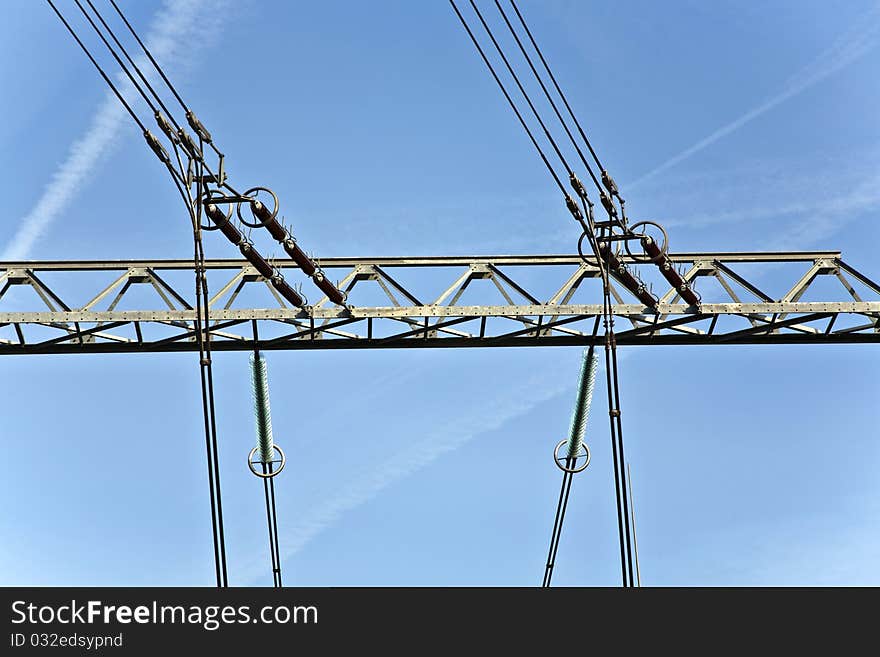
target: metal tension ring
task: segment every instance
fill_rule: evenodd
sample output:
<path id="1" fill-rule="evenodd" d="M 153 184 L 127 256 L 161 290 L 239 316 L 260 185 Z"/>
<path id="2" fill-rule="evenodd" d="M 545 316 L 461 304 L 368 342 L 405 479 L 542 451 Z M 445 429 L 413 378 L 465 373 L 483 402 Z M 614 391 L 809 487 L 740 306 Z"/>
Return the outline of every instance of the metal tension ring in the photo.
<path id="1" fill-rule="evenodd" d="M 284 469 L 286 462 L 286 458 L 284 452 L 277 444 L 273 444 L 273 448 L 278 452 L 281 458 L 281 463 L 278 469 L 270 473 L 265 473 L 259 472 L 253 467 L 257 464 L 252 460 L 258 449 L 256 445 L 250 452 L 247 459 L 249 468 L 253 474 L 261 478 L 272 478 L 278 475 Z"/>
<path id="2" fill-rule="evenodd" d="M 271 219 L 274 220 L 277 216 L 279 208 L 279 201 L 277 196 L 271 189 L 264 187 L 253 187 L 244 192 L 243 197 L 248 197 L 251 202 L 261 200 L 256 197 L 260 191 L 264 191 L 271 196 L 274 206 L 271 212 Z M 241 223 L 251 228 L 259 228 L 264 227 L 266 222 L 264 222 L 255 216 L 256 222 L 251 222 L 245 219 L 242 215 L 241 202 L 236 204 L 235 211 L 238 218 Z"/>
<path id="3" fill-rule="evenodd" d="M 587 468 L 591 460 L 591 453 L 586 443 L 582 443 L 582 447 L 584 451 L 584 455 L 575 457 L 575 461 L 579 458 L 585 457 L 585 461 L 581 466 L 572 468 L 569 467 L 564 464 L 568 457 L 559 457 L 559 449 L 568 442 L 567 439 L 564 439 L 559 442 L 554 450 L 554 463 L 562 470 L 572 474 L 581 472 Z"/>
<path id="4" fill-rule="evenodd" d="M 221 202 L 225 199 L 219 189 L 207 189 L 201 198 L 196 201 L 203 205 L 209 203 L 213 203 L 218 206 L 217 200 Z M 231 206 L 225 216 L 224 224 L 216 224 L 206 225 L 200 224 L 200 229 L 207 232 L 217 230 L 230 221 L 233 214 L 234 210 Z"/>
<path id="5" fill-rule="evenodd" d="M 646 220 L 635 223 L 630 228 L 634 233 L 637 228 L 644 226 L 653 226 L 660 230 L 663 239 L 662 244 L 658 244 L 658 248 L 664 256 L 668 254 L 668 247 L 669 241 L 667 232 L 662 225 L 654 221 Z M 624 245 L 628 255 L 636 262 L 641 263 L 648 263 L 653 262 L 653 259 L 647 255 L 635 254 L 631 252 L 628 242 Z M 656 243 L 656 239 L 652 236 L 644 233 L 645 236 L 649 237 Z"/>

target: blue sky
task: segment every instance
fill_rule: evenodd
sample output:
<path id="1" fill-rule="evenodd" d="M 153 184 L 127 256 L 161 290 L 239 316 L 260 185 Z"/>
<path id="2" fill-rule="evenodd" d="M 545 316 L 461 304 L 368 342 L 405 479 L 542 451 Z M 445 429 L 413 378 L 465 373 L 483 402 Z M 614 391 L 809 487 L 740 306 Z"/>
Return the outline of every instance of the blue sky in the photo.
<path id="1" fill-rule="evenodd" d="M 226 153 L 233 182 L 273 187 L 302 242 L 321 256 L 573 252 L 577 236 L 553 186 L 446 2 L 308 3 L 226 1 L 126 2 L 143 33 L 163 14 L 180 17 L 167 40 L 167 68 Z M 524 2 L 522 8 L 598 151 L 625 192 L 631 217 L 660 219 L 669 227 L 673 251 L 841 249 L 846 260 L 876 279 L 880 169 L 880 4 L 855 0 L 834 8 L 823 2 L 557 2 Z M 285 583 L 293 585 L 532 585 L 540 582 L 559 482 L 550 451 L 567 429 L 581 355 L 578 348 L 282 353 L 268 355 L 275 436 L 291 460 L 276 486 Z M 644 584 L 880 584 L 878 351 L 876 346 L 623 348 L 621 371 L 625 428 L 634 481 Z M 8 457 L 0 461 L 0 584 L 211 585 L 214 576 L 195 355 L 3 358 L 0 409 Z M 0 173 L 10 186 L 5 202 L 6 252 L 35 259 L 168 258 L 192 254 L 188 223 L 171 184 L 131 123 L 107 105 L 104 85 L 44 3 L 17 0 L 0 29 L 0 128 Z M 215 358 L 230 583 L 270 584 L 261 487 L 243 463 L 252 441 L 247 354 L 221 354 Z M 600 386 L 588 436 L 594 464 L 575 480 L 554 583 L 616 585 L 619 577 L 610 454 Z M 208 256 L 233 257 L 230 245 L 209 238 Z M 79 168 L 71 175 L 70 152 L 76 142 Z M 770 289 L 777 281 L 773 270 L 761 273 Z"/>

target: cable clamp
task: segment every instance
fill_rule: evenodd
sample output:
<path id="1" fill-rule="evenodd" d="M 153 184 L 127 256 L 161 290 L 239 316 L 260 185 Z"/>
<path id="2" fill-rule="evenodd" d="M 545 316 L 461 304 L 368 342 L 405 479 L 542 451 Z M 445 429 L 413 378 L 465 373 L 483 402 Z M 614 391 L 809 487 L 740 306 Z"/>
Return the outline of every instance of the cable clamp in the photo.
<path id="1" fill-rule="evenodd" d="M 162 131 L 169 139 L 174 144 L 180 144 L 180 139 L 175 132 L 173 127 L 168 119 L 163 113 L 158 110 L 156 110 L 154 114 L 155 120 Z"/>
<path id="2" fill-rule="evenodd" d="M 608 195 L 606 192 L 600 190 L 600 201 L 605 209 L 609 216 L 613 218 L 617 218 L 618 214 L 617 210 L 613 203 L 612 199 Z"/>
<path id="3" fill-rule="evenodd" d="M 583 222 L 583 216 L 579 207 L 576 202 L 572 199 L 570 195 L 566 194 L 565 197 L 565 202 L 568 209 L 576 221 Z"/>
<path id="4" fill-rule="evenodd" d="M 579 197 L 583 199 L 587 199 L 587 194 L 585 189 L 582 183 L 575 173 L 571 171 L 570 176 L 570 182 L 574 190 Z"/>
<path id="5" fill-rule="evenodd" d="M 199 161 L 203 161 L 203 155 L 201 151 L 191 135 L 181 128 L 177 132 L 181 145 L 187 152 L 192 159 Z"/>
<path id="6" fill-rule="evenodd" d="M 149 146 L 160 160 L 166 165 L 170 165 L 170 157 L 168 153 L 156 136 L 152 134 L 149 130 L 144 130 L 143 136 Z"/>
<path id="7" fill-rule="evenodd" d="M 185 115 L 190 126 L 199 136 L 202 140 L 208 143 L 212 142 L 211 134 L 208 131 L 191 110 L 188 110 Z"/>
<path id="8" fill-rule="evenodd" d="M 612 177 L 608 174 L 607 170 L 603 169 L 601 173 L 601 178 L 603 183 L 608 190 L 609 193 L 613 196 L 619 196 L 619 191 L 617 186 L 615 182 Z"/>

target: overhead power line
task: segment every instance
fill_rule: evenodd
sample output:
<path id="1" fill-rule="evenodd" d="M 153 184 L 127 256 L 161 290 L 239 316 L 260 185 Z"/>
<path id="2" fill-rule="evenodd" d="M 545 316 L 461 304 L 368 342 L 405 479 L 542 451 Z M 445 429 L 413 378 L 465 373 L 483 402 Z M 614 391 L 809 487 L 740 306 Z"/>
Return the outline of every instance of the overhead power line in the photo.
<path id="1" fill-rule="evenodd" d="M 480 55 L 564 196 L 568 210 L 584 231 L 578 248 L 584 261 L 590 260 L 579 246 L 587 238 L 601 273 L 603 284 L 603 312 L 605 332 L 605 362 L 608 404 L 623 586 L 634 586 L 633 555 L 625 453 L 624 446 L 610 279 L 612 275 L 650 308 L 656 308 L 658 301 L 635 274 L 621 262 L 611 247 L 613 242 L 639 239 L 651 258 L 662 270 L 672 268 L 665 260 L 666 243 L 661 249 L 651 242 L 649 236 L 636 234 L 628 227 L 622 199 L 612 178 L 607 174 L 556 80 L 518 8 L 512 5 L 555 88 L 562 99 L 580 134 L 601 171 L 602 183 L 597 179 L 522 42 L 497 0 L 495 4 L 566 133 L 577 151 L 599 192 L 599 198 L 608 215 L 608 221 L 594 223 L 591 202 L 576 174 L 569 164 L 522 83 L 517 73 L 474 0 L 469 0 L 473 10 L 549 142 L 569 176 L 572 187 L 580 199 L 583 211 L 568 194 L 519 110 L 454 1 L 449 1 Z M 549 584 L 571 486 L 571 477 L 563 480 L 545 576 L 545 586 Z M 620 204 L 619 213 L 614 202 L 615 196 Z"/>
<path id="2" fill-rule="evenodd" d="M 167 117 L 173 122 L 177 129 L 181 127 L 167 107 L 162 99 L 136 62 L 128 52 L 115 33 L 105 20 L 98 9 L 94 5 L 92 0 L 86 0 L 87 3 L 111 37 L 126 59 L 133 68 L 142 82 L 162 109 Z M 155 106 L 151 106 L 155 113 Z"/>
<path id="3" fill-rule="evenodd" d="M 473 0 L 469 0 L 470 4 L 511 76 L 529 107 L 533 115 L 541 127 L 545 135 L 563 166 L 566 172 L 569 176 L 573 174 L 573 170 L 562 153 L 555 139 L 553 138 L 531 99 L 509 61 L 479 9 Z"/>
<path id="4" fill-rule="evenodd" d="M 555 88 L 577 128 L 580 134 L 601 171 L 606 171 L 570 105 L 547 62 L 514 0 L 509 0 L 512 6 L 531 43 L 539 57 Z"/>
<path id="5" fill-rule="evenodd" d="M 494 1 L 511 34 L 514 38 L 529 67 L 547 99 L 560 123 L 586 169 L 589 175 L 598 189 L 602 190 L 600 183 L 586 159 L 581 149 L 547 88 L 541 76 L 536 69 L 522 42 L 498 0 Z"/>
<path id="6" fill-rule="evenodd" d="M 136 90 L 145 101 L 153 112 L 157 112 L 156 107 L 152 100 L 144 91 L 115 50 L 107 40 L 92 18 L 80 2 L 80 0 L 73 0 L 83 15 L 119 65 Z M 94 7 L 89 1 L 89 4 L 94 11 Z M 98 19 L 103 21 L 98 13 Z"/>
<path id="7" fill-rule="evenodd" d="M 509 93 L 493 67 L 454 0 L 449 0 L 452 7 L 488 69 L 498 85 L 507 101 L 535 148 L 555 182 L 564 196 L 568 196 L 568 192 L 540 146 Z"/>
<path id="8" fill-rule="evenodd" d="M 161 67 L 139 36 L 115 1 L 116 0 L 110 0 L 110 2 L 134 38 L 140 46 L 163 80 L 185 111 L 189 111 L 189 109 L 176 89 L 165 74 Z"/>
<path id="9" fill-rule="evenodd" d="M 134 112 L 131 107 L 98 63 L 73 29 L 51 0 L 47 0 L 48 3 L 74 39 L 92 63 L 109 87 L 113 92 L 135 122 L 145 134 L 149 131 Z"/>

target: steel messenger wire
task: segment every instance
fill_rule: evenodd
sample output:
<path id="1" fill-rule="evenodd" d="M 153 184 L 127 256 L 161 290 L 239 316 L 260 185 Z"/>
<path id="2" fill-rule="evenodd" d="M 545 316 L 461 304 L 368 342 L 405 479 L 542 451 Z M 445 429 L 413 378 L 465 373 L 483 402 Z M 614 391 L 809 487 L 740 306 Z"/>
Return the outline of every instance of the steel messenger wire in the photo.
<path id="1" fill-rule="evenodd" d="M 104 18 L 101 13 L 90 0 L 85 0 L 91 9 L 149 91 L 165 112 L 165 116 L 159 112 L 155 104 L 138 83 L 126 65 L 78 0 L 73 0 L 80 10 L 138 92 L 151 109 L 158 125 L 174 146 L 183 141 L 191 145 L 188 150 L 196 151 L 195 144 L 185 133 L 180 124 L 169 110 L 160 97 Z M 235 195 L 241 195 L 210 168 L 202 155 L 204 144 L 208 142 L 219 156 L 224 157 L 209 138 L 205 143 L 205 138 L 211 136 L 191 111 L 187 109 L 187 118 L 201 141 L 197 152 L 190 152 L 193 159 L 198 160 L 220 187 L 226 188 Z M 161 76 L 170 86 L 170 82 L 164 72 L 143 44 L 131 25 L 125 22 L 143 48 Z M 162 146 L 146 129 L 144 135 L 152 149 L 161 160 L 164 156 Z M 186 179 L 186 172 L 181 168 L 181 179 Z M 169 119 L 177 129 L 176 135 L 168 121 Z M 173 94 L 178 95 L 176 89 L 172 88 Z"/>
<path id="2" fill-rule="evenodd" d="M 141 130 L 148 144 L 162 162 L 167 165 L 171 162 L 166 152 L 159 142 L 146 127 L 125 99 L 120 90 L 116 87 L 85 45 L 51 0 L 47 0 L 48 3 L 89 59 L 115 95 Z M 136 89 L 152 109 L 154 107 L 118 56 L 79 2 L 75 0 L 78 7 L 110 51 Z M 179 173 L 169 166 L 169 171 L 175 180 L 181 183 L 185 183 L 185 175 L 181 164 L 181 172 Z"/>
<path id="3" fill-rule="evenodd" d="M 514 0 L 509 1 L 553 85 L 599 169 L 603 185 L 610 195 L 619 199 L 621 217 L 626 221 L 625 201 L 612 177 L 607 172 L 575 114 L 525 20 Z M 613 214 L 611 198 L 606 197 L 605 192 L 593 173 L 582 152 L 575 142 L 567 125 L 563 120 L 554 102 L 550 96 L 543 82 L 522 45 L 521 41 L 509 21 L 498 0 L 494 0 L 496 5 L 523 53 L 531 69 L 538 80 L 551 105 L 556 113 L 589 173 L 600 194 L 600 200 L 610 216 Z"/>
<path id="4" fill-rule="evenodd" d="M 237 198 L 236 202 L 249 201 L 251 209 L 260 223 L 284 248 L 287 253 L 326 295 L 330 300 L 339 305 L 347 305 L 346 295 L 342 292 L 328 279 L 317 261 L 309 256 L 298 246 L 292 234 L 276 221 L 277 204 L 271 212 L 254 198 L 240 194 L 222 178 L 223 155 L 216 147 L 210 134 L 192 112 L 118 6 L 114 1 L 113 6 L 162 78 L 184 109 L 187 121 L 199 138 L 199 145 L 192 144 L 189 135 L 180 127 L 176 135 L 159 112 L 153 111 L 159 126 L 173 144 L 181 143 L 190 155 L 190 159 L 198 161 L 208 172 L 214 184 L 229 191 Z M 280 287 L 275 282 L 283 283 L 283 278 L 275 267 L 269 267 L 256 251 L 253 257 L 260 262 L 252 262 L 259 271 L 270 280 L 286 299 L 299 307 L 304 307 L 306 301 L 285 284 Z M 207 164 L 203 156 L 204 143 L 211 145 L 220 158 L 220 174 L 215 173 Z M 209 216 L 227 237 L 241 249 L 242 243 L 234 241 L 241 236 L 231 237 L 223 227 L 229 221 L 224 217 L 215 218 L 211 208 L 207 208 Z M 164 151 L 158 143 L 154 143 L 148 139 L 151 147 L 162 160 Z M 111 28 L 102 20 L 105 26 L 117 42 Z M 257 187 L 248 190 L 246 194 L 265 188 Z M 205 203 L 216 204 L 213 198 L 204 200 Z M 118 56 L 113 52 L 118 62 L 124 67 Z M 137 67 L 128 55 L 124 52 L 135 68 Z M 250 253 L 242 253 L 251 261 Z M 171 120 L 179 126 L 171 115 Z M 238 212 L 238 219 L 243 221 Z"/>
<path id="5" fill-rule="evenodd" d="M 522 95 L 542 129 L 547 139 L 550 143 L 567 173 L 571 175 L 573 171 L 550 133 L 528 94 L 495 37 L 491 29 L 485 20 L 482 14 L 473 0 L 469 0 L 469 2 L 490 39 Z"/>
<path id="6" fill-rule="evenodd" d="M 102 77 L 135 122 L 145 134 L 149 131 L 134 112 L 131 107 L 98 63 L 73 29 L 51 0 L 47 0 L 48 3 L 80 47 L 87 56 Z"/>
<path id="7" fill-rule="evenodd" d="M 227 575 L 218 461 L 213 396 L 213 385 L 210 367 L 210 348 L 204 338 L 202 319 L 202 308 L 207 306 L 207 287 L 204 278 L 204 252 L 201 247 L 199 210 L 193 202 L 187 186 L 181 185 L 171 165 L 169 155 L 159 146 L 165 156 L 160 158 L 172 174 L 172 178 L 179 191 L 185 191 L 183 196 L 193 223 L 194 235 L 194 263 L 196 271 L 196 288 L 197 316 L 194 327 L 200 353 L 203 411 L 205 428 L 213 538 L 215 558 L 215 572 L 218 586 L 228 586 Z M 149 142 L 149 132 L 117 88 L 52 1 L 46 0 L 52 9 L 138 126 L 142 129 Z M 85 14 L 84 8 L 77 2 L 80 9 Z M 98 27 L 89 19 L 96 31 Z M 136 82 L 129 76 L 136 88 Z M 105 44 L 112 49 L 105 39 Z"/>
<path id="8" fill-rule="evenodd" d="M 140 95 L 145 101 L 153 112 L 157 112 L 157 108 L 151 99 L 144 91 L 115 50 L 107 40 L 104 35 L 79 0 L 74 0 L 74 2 L 88 22 L 114 58 Z M 87 1 L 91 8 L 97 14 L 99 19 L 106 28 L 106 24 L 95 9 L 91 2 Z M 115 39 L 111 30 L 111 37 Z"/>
<path id="9" fill-rule="evenodd" d="M 587 394 L 592 395 L 592 390 L 588 391 L 584 390 L 583 369 L 578 388 L 578 398 L 572 422 L 572 432 L 570 430 L 568 452 L 566 459 L 566 466 L 563 470 L 563 477 L 551 537 L 550 545 L 542 583 L 542 587 L 550 587 L 552 576 L 559 545 L 570 492 L 575 472 L 572 471 L 575 465 L 577 448 L 576 444 L 577 440 L 583 441 L 589 409 L 589 401 L 585 409 L 581 408 L 582 404 L 581 394 Z M 595 343 L 590 343 L 582 366 L 594 364 Z M 593 328 L 592 335 L 593 341 L 598 331 L 600 318 L 597 317 Z M 578 419 L 577 413 L 587 412 Z M 573 433 L 576 428 L 580 429 L 578 434 Z M 572 442 L 572 438 L 578 439 Z"/>
<path id="10" fill-rule="evenodd" d="M 210 341 L 210 328 L 209 297 L 207 283 L 204 251 L 201 236 L 201 203 L 196 202 L 189 190 L 185 187 L 193 223 L 194 261 L 196 291 L 196 318 L 195 325 L 196 339 L 199 349 L 200 376 L 205 434 L 208 474 L 212 516 L 212 531 L 214 539 L 215 567 L 218 587 L 227 587 L 228 583 L 219 462 Z M 199 175 L 197 182 L 197 199 L 201 196 L 202 179 Z M 198 162 L 195 167 L 200 171 Z"/>
<path id="11" fill-rule="evenodd" d="M 509 1 L 514 10 L 528 37 L 540 59 L 554 86 L 576 126 L 580 134 L 588 148 L 600 171 L 606 171 L 585 133 L 560 87 L 541 50 L 538 46 L 521 13 L 514 0 Z"/>
<path id="12" fill-rule="evenodd" d="M 498 0 L 495 0 L 495 4 L 503 19 L 529 66 L 535 78 L 538 82 L 544 94 L 582 162 L 588 172 L 590 177 L 599 191 L 602 192 L 602 187 L 563 117 L 532 61 L 513 26 L 509 20 L 507 15 Z"/>
<path id="13" fill-rule="evenodd" d="M 91 0 L 85 0 L 96 17 L 158 103 L 168 114 L 168 119 L 179 129 L 176 135 L 154 104 L 79 0 L 75 0 L 76 5 L 156 117 L 158 125 L 170 140 L 177 165 L 176 170 L 168 152 L 146 127 L 73 29 L 50 0 L 52 8 L 143 132 L 148 144 L 172 176 L 172 180 L 186 207 L 193 225 L 194 247 L 193 263 L 196 280 L 196 317 L 194 323 L 194 334 L 199 350 L 200 373 L 215 562 L 215 573 L 218 586 L 228 586 L 228 580 L 221 489 L 211 350 L 210 300 L 205 272 L 205 255 L 202 237 L 202 214 L 207 208 L 199 201 L 206 196 L 205 185 L 208 180 L 203 171 L 211 173 L 211 182 L 222 183 L 210 170 L 202 155 L 206 141 L 204 128 L 187 108 L 187 119 L 198 136 L 198 144 L 184 132 L 161 98 Z M 274 482 L 271 475 L 266 483 L 267 515 L 273 566 L 273 580 L 277 586 L 281 586 L 280 553 L 275 505 Z M 179 101 L 179 95 L 130 24 L 125 22 Z M 188 156 L 188 168 L 184 168 L 179 145 L 184 148 Z M 264 474 L 273 472 L 273 464 L 263 459 Z M 262 262 L 264 258 L 254 251 L 253 256 Z M 190 187 L 194 182 L 196 186 L 194 197 Z M 237 194 L 230 185 L 223 186 Z M 272 283 L 277 284 L 273 274 Z"/>
<path id="14" fill-rule="evenodd" d="M 618 522 L 619 545 L 621 560 L 622 582 L 624 587 L 632 586 L 632 555 L 629 532 L 631 522 L 626 501 L 627 480 L 621 468 L 626 459 L 623 446 L 616 349 L 616 340 L 614 334 L 614 319 L 610 291 L 610 282 L 609 273 L 600 252 L 593 222 L 591 206 L 587 198 L 583 197 L 585 222 L 589 225 L 584 234 L 588 236 L 593 249 L 603 282 L 603 325 L 605 329 L 604 347 L 606 366 L 606 384 L 608 399 L 609 416 Z M 579 242 L 579 252 L 584 262 L 590 262 L 581 250 Z"/>
<path id="15" fill-rule="evenodd" d="M 203 157 L 204 143 L 213 144 L 209 133 L 191 111 L 184 105 L 187 120 L 199 138 L 198 146 L 180 126 L 176 133 L 166 118 L 159 111 L 137 82 L 120 57 L 79 2 L 75 0 L 80 9 L 113 56 L 153 111 L 158 125 L 172 143 L 176 153 L 178 143 L 188 152 L 191 167 L 195 161 L 210 174 L 210 181 L 232 193 L 238 202 L 250 200 L 253 211 L 259 207 L 263 211 L 259 221 L 285 249 L 301 268 L 334 303 L 346 306 L 346 298 L 326 276 L 316 261 L 308 256 L 296 244 L 295 238 L 276 222 L 277 200 L 275 209 L 270 213 L 262 204 L 240 194 L 222 178 L 222 157 L 221 153 L 220 175 L 214 173 Z M 305 307 L 305 299 L 283 281 L 283 277 L 277 268 L 269 265 L 247 240 L 243 241 L 238 230 L 224 227 L 229 220 L 226 216 L 217 217 L 210 207 L 208 214 L 224 235 L 233 242 L 252 263 L 284 297 L 298 307 Z M 168 113 L 167 108 L 118 38 L 91 1 L 87 0 L 102 24 L 154 96 Z M 145 131 L 144 135 L 150 147 L 162 162 L 168 164 L 170 157 L 165 149 L 152 133 Z M 127 25 L 163 78 L 170 85 L 170 81 L 127 20 Z M 185 171 L 178 157 L 180 175 L 169 168 L 173 176 L 187 186 L 192 184 L 191 171 Z M 180 125 L 169 111 L 169 117 L 176 127 Z M 182 102 L 180 94 L 173 88 L 174 95 Z M 206 198 L 205 203 L 214 202 Z M 203 182 L 207 179 L 201 173 Z"/>
<path id="16" fill-rule="evenodd" d="M 568 196 L 567 190 L 556 173 L 522 116 L 520 112 L 501 81 L 476 38 L 470 28 L 467 22 L 461 13 L 454 0 L 449 0 L 452 7 L 477 50 L 502 92 L 507 101 L 538 153 L 563 195 Z"/>
<path id="17" fill-rule="evenodd" d="M 257 445 L 263 476 L 263 482 L 273 583 L 276 588 L 282 588 L 280 547 L 278 536 L 276 499 L 274 485 L 274 465 L 273 460 L 274 452 L 269 401 L 268 378 L 266 362 L 260 353 L 258 331 L 256 321 L 253 321 L 254 349 L 251 361 L 252 388 L 257 436 Z"/>
<path id="18" fill-rule="evenodd" d="M 194 116 L 191 110 L 186 104 L 177 90 L 166 75 L 159 64 L 148 49 L 122 11 L 114 0 L 109 0 L 113 7 L 154 67 L 186 113 L 188 118 Z M 213 143 L 213 141 L 207 141 L 218 156 L 222 156 L 222 154 Z"/>
<path id="19" fill-rule="evenodd" d="M 157 124 L 170 141 L 175 145 L 180 142 L 191 143 L 191 138 L 185 132 L 178 121 L 162 100 L 160 96 L 137 64 L 122 44 L 116 34 L 103 17 L 101 13 L 90 0 L 86 1 L 101 23 L 165 113 L 159 112 L 155 105 L 139 86 L 118 55 L 80 5 L 79 0 L 75 1 L 118 63 L 152 110 Z M 202 156 L 204 143 L 208 143 L 221 159 L 221 168 L 223 155 L 216 146 L 207 130 L 190 109 L 183 105 L 189 124 L 202 141 L 197 152 L 189 153 L 194 159 L 198 160 L 216 182 L 218 186 L 226 189 L 236 196 L 242 196 L 239 192 L 224 180 L 219 172 L 215 173 Z M 160 66 L 117 6 L 117 11 L 161 77 L 178 100 L 183 104 L 182 99 Z M 161 157 L 156 147 L 148 138 L 151 147 Z M 177 132 L 175 132 L 168 120 L 170 120 Z"/>
<path id="20" fill-rule="evenodd" d="M 517 13 L 519 20 L 550 78 L 601 172 L 602 187 L 598 182 L 547 87 L 499 1 L 495 0 L 495 5 L 511 33 L 552 108 L 599 191 L 599 199 L 612 221 L 602 223 L 600 239 L 608 243 L 621 238 L 628 254 L 632 256 L 629 246 L 630 241 L 638 239 L 647 258 L 636 260 L 640 262 L 653 262 L 659 269 L 661 274 L 673 287 L 684 301 L 691 305 L 700 305 L 700 298 L 689 282 L 680 275 L 667 254 L 668 240 L 665 229 L 654 221 L 644 221 L 628 226 L 624 199 L 617 185 L 602 164 L 567 99 L 540 48 L 513 0 L 511 5 Z M 652 294 L 643 290 L 644 285 L 624 268 L 616 277 L 646 305 L 655 307 L 658 301 Z M 663 233 L 663 241 L 660 245 L 646 232 L 635 232 L 636 227 L 653 225 Z M 578 194 L 583 196 L 580 182 L 570 175 L 572 184 Z M 608 250 L 606 257 L 613 268 L 621 266 Z M 622 229 L 623 235 L 612 235 L 612 226 Z M 619 205 L 619 215 L 614 203 L 615 196 Z"/>
<path id="21" fill-rule="evenodd" d="M 606 377 L 609 399 L 609 408 L 615 479 L 615 489 L 618 508 L 618 521 L 621 549 L 622 577 L 625 586 L 634 584 L 632 568 L 632 552 L 630 534 L 631 523 L 627 492 L 628 485 L 625 467 L 625 455 L 621 415 L 618 368 L 614 330 L 614 320 L 610 295 L 610 280 L 595 235 L 595 227 L 591 225 L 588 234 L 603 276 L 603 313 L 606 330 L 605 342 L 606 348 Z M 597 156 L 572 110 L 565 100 L 570 113 L 602 172 L 603 180 L 621 203 L 621 212 L 623 215 L 623 201 Z M 517 9 L 518 16 L 560 94 L 564 98 L 558 84 L 522 16 Z M 585 214 L 592 225 L 591 204 L 585 194 L 575 185 L 576 190 L 585 206 Z M 541 80 L 517 37 L 516 40 L 546 94 L 546 87 Z M 513 33 L 512 27 L 496 0 L 496 5 Z M 611 216 L 611 200 L 602 203 Z M 600 196 L 605 194 L 590 170 L 591 176 L 599 189 Z M 547 93 L 548 98 L 555 110 L 555 104 Z M 570 173 L 574 184 L 575 177 Z"/>
<path id="22" fill-rule="evenodd" d="M 454 1 L 450 0 L 452 7 L 480 55 L 539 154 L 548 170 L 565 197 L 569 209 L 577 221 L 584 227 L 602 274 L 603 286 L 603 313 L 605 333 L 606 374 L 615 484 L 623 586 L 629 586 L 633 584 L 630 539 L 630 521 L 627 500 L 627 485 L 624 467 L 625 461 L 620 413 L 620 401 L 616 352 L 616 342 L 614 335 L 609 273 L 603 261 L 602 251 L 599 247 L 592 218 L 592 204 L 549 132 L 479 10 L 472 0 L 470 3 L 546 135 L 569 174 L 572 184 L 584 205 L 587 220 L 571 199 L 505 87 Z M 612 216 L 613 202 L 610 198 L 607 204 L 602 200 L 607 212 Z M 516 12 L 534 43 L 522 16 Z M 558 508 L 566 503 L 567 498 L 563 495 Z M 549 67 L 541 54 L 542 61 L 549 72 Z M 589 263 L 587 256 L 581 252 L 582 258 Z M 601 167 L 598 157 L 593 153 L 597 163 Z M 584 133 L 583 137 L 593 152 Z M 583 131 L 575 117 L 579 130 Z"/>
<path id="23" fill-rule="evenodd" d="M 175 128 L 180 129 L 180 125 L 176 120 L 152 85 L 117 37 L 114 31 L 107 23 L 100 12 L 94 5 L 92 0 L 86 0 L 87 3 L 111 37 L 126 59 L 134 69 L 138 76 L 167 116 L 174 124 Z M 155 113 L 157 108 L 151 106 Z"/>

